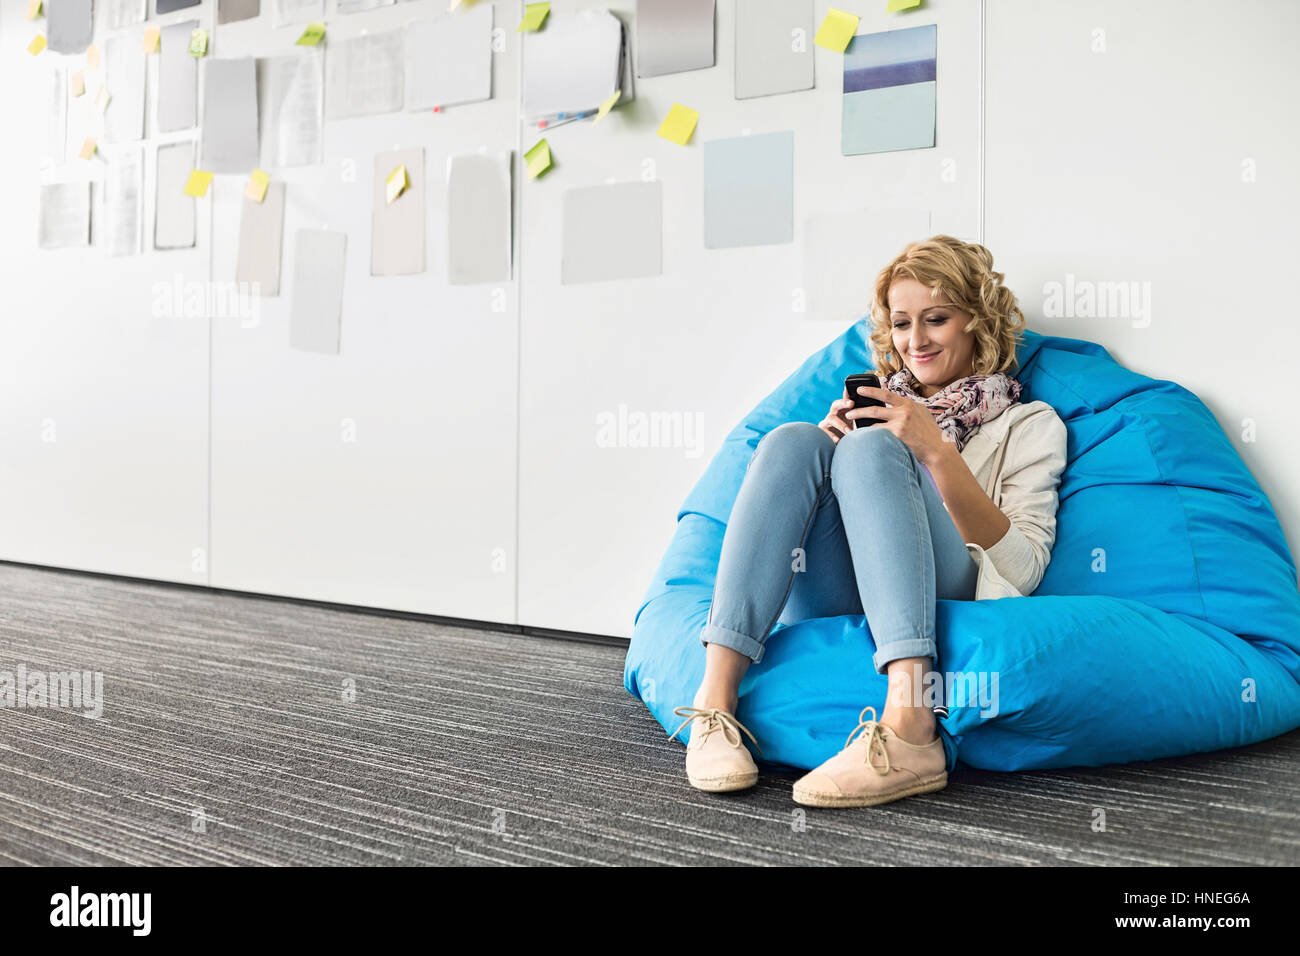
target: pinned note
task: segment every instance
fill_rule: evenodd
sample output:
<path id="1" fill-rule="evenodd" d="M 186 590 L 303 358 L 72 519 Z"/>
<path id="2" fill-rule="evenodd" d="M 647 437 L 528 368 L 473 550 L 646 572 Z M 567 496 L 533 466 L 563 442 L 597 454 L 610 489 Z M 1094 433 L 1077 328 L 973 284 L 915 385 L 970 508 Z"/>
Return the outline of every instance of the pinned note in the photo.
<path id="1" fill-rule="evenodd" d="M 921 0 L 888 0 L 887 13 L 897 12 L 903 10 L 915 8 L 920 5 Z"/>
<path id="2" fill-rule="evenodd" d="M 303 45 L 314 46 L 318 45 L 325 36 L 326 30 L 326 24 L 322 22 L 312 22 L 308 23 L 302 34 L 296 42 L 296 45 Z"/>
<path id="3" fill-rule="evenodd" d="M 551 167 L 551 156 L 547 139 L 541 139 L 524 154 L 529 178 L 535 178 Z"/>
<path id="4" fill-rule="evenodd" d="M 27 47 L 27 51 L 34 56 L 40 54 L 45 48 L 48 43 L 44 34 L 38 34 Z"/>
<path id="5" fill-rule="evenodd" d="M 189 48 L 189 52 L 192 56 L 201 57 L 206 55 L 208 46 L 208 30 L 200 28 L 192 31 Z"/>
<path id="6" fill-rule="evenodd" d="M 259 203 L 263 202 L 270 182 L 269 174 L 260 169 L 253 169 L 244 192 L 245 197 Z"/>
<path id="7" fill-rule="evenodd" d="M 101 111 L 105 110 L 111 98 L 110 94 L 104 85 L 100 84 L 94 99 L 95 106 Z"/>
<path id="8" fill-rule="evenodd" d="M 42 0 L 30 0 L 26 12 L 25 19 L 32 20 L 41 15 L 43 11 L 43 5 Z"/>
<path id="9" fill-rule="evenodd" d="M 100 51 L 97 45 L 91 43 L 86 49 L 85 55 L 87 69 L 91 71 L 99 71 L 100 67 Z"/>
<path id="10" fill-rule="evenodd" d="M 97 151 L 97 143 L 95 137 L 86 137 L 78 154 L 79 158 L 85 160 L 91 159 Z"/>
<path id="11" fill-rule="evenodd" d="M 196 169 L 192 169 L 184 189 L 185 195 L 201 198 L 205 196 L 214 173 Z"/>
<path id="12" fill-rule="evenodd" d="M 409 184 L 409 179 L 405 165 L 403 164 L 398 166 L 387 176 L 385 190 L 386 204 L 391 204 L 406 191 Z"/>
<path id="13" fill-rule="evenodd" d="M 549 13 L 550 2 L 526 3 L 524 16 L 517 27 L 517 32 L 535 31 L 539 29 Z"/>
<path id="14" fill-rule="evenodd" d="M 84 95 L 85 91 L 84 76 L 81 71 L 75 71 L 69 77 L 69 95 L 75 98 Z"/>
<path id="15" fill-rule="evenodd" d="M 158 52 L 159 48 L 160 34 L 160 28 L 155 26 L 146 28 L 141 47 L 142 52 L 146 54 L 150 54 Z"/>
<path id="16" fill-rule="evenodd" d="M 675 102 L 658 130 L 658 135 L 681 145 L 686 145 L 690 139 L 697 124 L 699 116 L 699 112 Z"/>
<path id="17" fill-rule="evenodd" d="M 857 31 L 860 19 L 858 16 L 837 9 L 831 8 L 815 36 L 814 43 L 842 54 Z"/>
<path id="18" fill-rule="evenodd" d="M 617 102 L 621 95 L 621 89 L 617 89 L 599 105 L 598 113 L 592 123 L 597 122 L 603 119 Z"/>

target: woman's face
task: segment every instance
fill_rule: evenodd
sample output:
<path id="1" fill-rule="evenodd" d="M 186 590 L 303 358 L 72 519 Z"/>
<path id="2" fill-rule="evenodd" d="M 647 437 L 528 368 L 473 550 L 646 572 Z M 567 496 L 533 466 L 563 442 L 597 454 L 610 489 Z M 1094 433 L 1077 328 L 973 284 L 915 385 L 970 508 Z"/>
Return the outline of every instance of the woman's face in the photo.
<path id="1" fill-rule="evenodd" d="M 918 393 L 927 398 L 953 381 L 973 374 L 974 333 L 962 331 L 972 318 L 971 314 L 951 305 L 946 297 L 932 298 L 931 289 L 914 279 L 899 279 L 891 284 L 888 296 L 894 349 L 922 386 Z"/>

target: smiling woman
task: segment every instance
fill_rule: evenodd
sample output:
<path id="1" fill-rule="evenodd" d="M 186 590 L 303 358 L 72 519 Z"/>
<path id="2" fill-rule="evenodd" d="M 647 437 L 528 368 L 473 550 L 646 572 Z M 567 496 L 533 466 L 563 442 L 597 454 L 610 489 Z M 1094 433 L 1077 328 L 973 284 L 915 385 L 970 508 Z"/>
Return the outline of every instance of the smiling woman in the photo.
<path id="1" fill-rule="evenodd" d="M 874 669 L 889 676 L 887 702 L 878 720 L 873 708 L 864 709 L 843 750 L 794 784 L 794 800 L 813 806 L 867 806 L 946 787 L 947 765 L 933 710 L 921 698 L 921 684 L 936 658 L 935 602 L 1029 593 L 1042 577 L 1054 540 L 1057 487 L 1067 451 L 1065 426 L 1046 403 L 1019 404 L 1020 384 L 1010 375 L 1025 317 L 986 248 L 946 236 L 909 244 L 877 278 L 870 339 L 882 387 L 859 386 L 858 392 L 883 404 L 860 408 L 847 393 L 834 401 L 822 423 L 788 422 L 767 433 L 755 449 L 727 525 L 708 619 L 699 636 L 705 647 L 705 673 L 692 705 L 676 710 L 692 728 L 686 758 L 688 779 L 700 790 L 735 790 L 755 784 L 758 769 L 741 740 L 749 731 L 734 718 L 740 680 L 750 663 L 760 661 L 772 627 L 813 618 L 865 613 L 875 642 Z"/>

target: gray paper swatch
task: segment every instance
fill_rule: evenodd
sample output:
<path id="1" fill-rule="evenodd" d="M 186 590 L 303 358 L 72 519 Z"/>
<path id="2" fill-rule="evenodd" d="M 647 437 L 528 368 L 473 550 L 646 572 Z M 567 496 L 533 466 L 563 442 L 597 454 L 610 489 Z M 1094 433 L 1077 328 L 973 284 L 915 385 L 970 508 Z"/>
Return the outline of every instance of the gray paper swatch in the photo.
<path id="1" fill-rule="evenodd" d="M 90 241 L 90 206 L 91 184 L 85 181 L 45 184 L 40 187 L 40 214 L 38 234 L 39 248 L 52 249 L 88 245 Z"/>
<path id="2" fill-rule="evenodd" d="M 183 192 L 193 167 L 194 147 L 192 141 L 158 146 L 156 156 L 156 181 L 154 247 L 160 249 L 189 248 L 195 245 L 196 230 L 195 221 L 195 199 Z"/>
<path id="3" fill-rule="evenodd" d="M 101 4 L 107 3 L 107 12 L 105 18 L 107 29 L 111 31 L 143 23 L 147 16 L 148 0 L 100 0 Z M 138 42 L 135 49 L 139 50 Z"/>
<path id="4" fill-rule="evenodd" d="M 378 153 L 375 157 L 372 196 L 371 275 L 388 276 L 414 274 L 425 271 L 426 221 L 424 154 L 423 147 Z M 386 179 L 399 166 L 405 166 L 408 183 L 406 190 L 391 203 L 386 202 Z"/>
<path id="5" fill-rule="evenodd" d="M 138 38 L 132 35 L 108 37 L 105 46 L 105 85 L 111 96 L 104 113 L 103 126 L 104 141 L 109 144 L 142 140 L 144 133 L 146 56 L 142 55 Z"/>
<path id="6" fill-rule="evenodd" d="M 141 252 L 143 228 L 144 146 L 127 146 L 107 151 L 103 193 L 103 231 L 107 254 L 111 256 L 137 255 Z"/>
<path id="7" fill-rule="evenodd" d="M 250 173 L 258 164 L 258 106 L 255 59 L 251 58 L 227 59 L 205 58 L 204 103 L 200 165 L 202 169 L 216 173 Z"/>
<path id="8" fill-rule="evenodd" d="M 703 151 L 704 244 L 706 248 L 721 248 L 793 242 L 793 130 L 704 142 Z"/>
<path id="9" fill-rule="evenodd" d="M 738 0 L 735 29 L 735 99 L 741 99 L 811 89 L 814 85 L 814 59 L 812 38 L 815 34 L 812 0 Z M 803 43 L 797 48 L 795 41 L 796 31 L 802 31 Z"/>
<path id="10" fill-rule="evenodd" d="M 565 284 L 660 275 L 662 271 L 662 183 L 656 181 L 603 185 L 570 189 L 564 193 L 561 281 Z"/>
<path id="11" fill-rule="evenodd" d="M 326 62 L 327 84 L 325 102 L 328 118 L 336 119 L 398 111 L 403 108 L 403 43 L 401 31 L 395 30 L 331 42 Z"/>
<path id="12" fill-rule="evenodd" d="M 58 53 L 83 53 L 91 41 L 93 32 L 92 0 L 45 0 L 45 9 L 48 50 Z"/>
<path id="13" fill-rule="evenodd" d="M 290 346 L 295 349 L 332 354 L 339 353 L 341 314 L 346 257 L 346 233 L 315 229 L 303 229 L 296 233 L 295 244 L 290 329 Z"/>
<path id="14" fill-rule="evenodd" d="M 512 239 L 510 153 L 491 155 L 472 153 L 449 158 L 447 180 L 447 224 L 448 282 L 453 285 L 509 281 L 511 277 L 511 243 Z"/>
<path id="15" fill-rule="evenodd" d="M 162 28 L 158 70 L 158 90 L 157 105 L 159 130 L 165 132 L 188 129 L 196 125 L 197 81 L 197 58 L 189 53 L 191 34 L 199 25 L 197 21 L 187 21 Z"/>
<path id="16" fill-rule="evenodd" d="M 251 293 L 263 296 L 279 296 L 282 238 L 285 203 L 285 183 L 272 181 L 261 203 L 247 197 L 243 198 L 235 281 L 256 286 Z"/>
<path id="17" fill-rule="evenodd" d="M 268 168 L 318 164 L 323 161 L 322 138 L 324 92 L 324 50 L 306 47 L 299 53 L 257 60 L 262 163 Z"/>
<path id="18" fill-rule="evenodd" d="M 484 4 L 457 13 L 409 23 L 405 30 L 405 104 L 408 111 L 431 109 L 435 107 L 481 101 L 491 98 L 491 83 L 493 6 Z"/>
<path id="19" fill-rule="evenodd" d="M 637 76 L 648 77 L 706 68 L 714 66 L 714 0 L 636 0 Z"/>
<path id="20" fill-rule="evenodd" d="M 240 21 L 256 17 L 260 14 L 260 0 L 218 0 L 217 24 L 223 24 Z"/>
<path id="21" fill-rule="evenodd" d="M 155 14 L 162 15 L 195 6 L 199 4 L 201 0 L 155 0 Z"/>

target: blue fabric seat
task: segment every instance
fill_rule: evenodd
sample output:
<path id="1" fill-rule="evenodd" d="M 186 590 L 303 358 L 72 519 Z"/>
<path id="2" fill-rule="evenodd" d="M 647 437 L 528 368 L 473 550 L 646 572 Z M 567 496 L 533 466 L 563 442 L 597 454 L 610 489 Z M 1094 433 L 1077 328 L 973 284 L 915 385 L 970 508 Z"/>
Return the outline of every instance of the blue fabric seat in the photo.
<path id="1" fill-rule="evenodd" d="M 1182 386 L 1127 371 L 1096 343 L 1026 332 L 1019 354 L 1022 400 L 1051 403 L 1068 427 L 1068 455 L 1060 489 L 1057 538 L 1045 576 L 1033 596 L 981 601 L 937 601 L 938 671 L 985 677 L 987 693 L 996 692 L 996 711 L 970 694 L 945 696 L 949 714 L 939 721 L 950 763 L 1003 771 L 1119 763 L 1204 752 L 1261 741 L 1300 726 L 1300 602 L 1295 565 L 1270 503 L 1208 408 Z M 732 431 L 679 511 L 676 532 L 638 611 L 625 665 L 625 685 L 667 730 L 677 728 L 673 707 L 689 705 L 704 671 L 699 633 L 707 618 L 725 526 L 752 453 L 763 434 L 785 421 L 820 421 L 847 374 L 872 366 L 861 321 L 806 361 Z M 757 736 L 765 762 L 811 769 L 839 751 L 865 705 L 883 708 L 887 680 L 871 666 L 875 645 L 864 615 L 849 615 L 776 626 L 762 662 L 751 667 L 742 682 L 737 717 Z"/>

